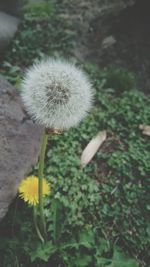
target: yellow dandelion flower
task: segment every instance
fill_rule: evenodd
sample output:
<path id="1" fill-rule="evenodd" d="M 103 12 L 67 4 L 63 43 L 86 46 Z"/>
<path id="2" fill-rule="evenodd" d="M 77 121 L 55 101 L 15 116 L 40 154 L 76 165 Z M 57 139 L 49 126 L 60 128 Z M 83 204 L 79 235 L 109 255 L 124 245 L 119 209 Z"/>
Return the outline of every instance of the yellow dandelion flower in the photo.
<path id="1" fill-rule="evenodd" d="M 38 177 L 34 176 L 30 176 L 28 177 L 22 181 L 19 187 L 19 195 L 24 201 L 29 203 L 30 205 L 34 205 L 34 206 L 38 204 L 39 202 L 38 188 L 38 184 L 39 180 Z M 48 195 L 49 195 L 51 190 L 50 189 L 50 185 L 45 178 L 44 180 L 43 178 L 43 196 Z"/>

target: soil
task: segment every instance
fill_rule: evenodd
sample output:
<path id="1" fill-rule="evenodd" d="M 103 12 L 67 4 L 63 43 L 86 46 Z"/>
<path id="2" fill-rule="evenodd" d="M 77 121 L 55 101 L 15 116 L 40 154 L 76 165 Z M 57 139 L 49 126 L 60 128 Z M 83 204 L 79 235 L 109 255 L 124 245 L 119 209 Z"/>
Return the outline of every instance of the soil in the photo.
<path id="1" fill-rule="evenodd" d="M 125 68 L 134 73 L 137 78 L 138 82 L 138 87 L 147 93 L 150 93 L 150 26 L 150 1 L 146 0 L 137 0 L 134 6 L 129 7 L 124 10 L 117 16 L 110 16 L 104 20 L 103 22 L 101 18 L 96 18 L 92 23 L 88 32 L 81 41 L 78 47 L 78 54 L 88 61 L 98 64 L 102 68 L 112 66 L 117 66 Z M 109 44 L 108 44 L 107 48 L 103 46 L 103 40 L 109 36 L 115 41 Z M 98 26 L 102 24 L 107 26 L 108 24 L 112 26 L 109 28 L 102 29 L 103 27 Z"/>

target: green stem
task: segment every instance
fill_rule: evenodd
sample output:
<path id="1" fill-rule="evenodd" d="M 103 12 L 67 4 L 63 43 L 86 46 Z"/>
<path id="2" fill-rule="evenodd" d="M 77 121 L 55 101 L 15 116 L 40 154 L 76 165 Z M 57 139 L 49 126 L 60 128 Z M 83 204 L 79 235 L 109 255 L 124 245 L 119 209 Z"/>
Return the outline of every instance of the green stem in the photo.
<path id="1" fill-rule="evenodd" d="M 18 257 L 16 256 L 15 255 L 16 267 L 19 267 Z"/>
<path id="2" fill-rule="evenodd" d="M 35 228 L 38 236 L 42 243 L 44 243 L 44 239 L 40 232 L 37 221 L 37 213 L 35 205 L 33 208 L 33 215 Z"/>
<path id="3" fill-rule="evenodd" d="M 39 185 L 38 189 L 39 193 L 39 200 L 40 216 L 41 230 L 43 234 L 45 241 L 46 239 L 47 234 L 46 229 L 46 225 L 44 216 L 43 201 L 43 179 L 44 165 L 45 155 L 48 138 L 48 135 L 45 133 L 44 132 L 42 139 L 40 152 L 39 163 L 38 175 L 39 179 Z"/>

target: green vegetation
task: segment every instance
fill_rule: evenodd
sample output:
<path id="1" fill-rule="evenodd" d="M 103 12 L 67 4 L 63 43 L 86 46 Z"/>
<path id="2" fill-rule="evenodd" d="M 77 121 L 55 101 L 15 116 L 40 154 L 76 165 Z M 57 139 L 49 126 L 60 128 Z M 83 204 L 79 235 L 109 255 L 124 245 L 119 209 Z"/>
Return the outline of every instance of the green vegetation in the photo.
<path id="1" fill-rule="evenodd" d="M 46 199 L 45 215 L 48 223 L 49 242 L 42 244 L 38 239 L 32 221 L 32 211 L 20 200 L 16 199 L 4 221 L 1 223 L 0 266 L 5 267 L 40 267 L 44 266 L 65 267 L 148 267 L 150 254 L 149 248 L 150 234 L 149 212 L 150 210 L 148 189 L 150 184 L 150 152 L 150 145 L 148 137 L 143 135 L 139 129 L 140 124 L 149 124 L 150 118 L 150 100 L 141 92 L 136 89 L 136 82 L 132 74 L 119 69 L 101 70 L 96 65 L 86 64 L 81 66 L 89 73 L 95 89 L 95 105 L 88 117 L 76 128 L 72 129 L 61 136 L 50 136 L 45 169 L 46 176 L 52 185 L 52 195 Z M 47 55 L 54 56 L 69 56 L 79 64 L 72 54 L 73 45 L 75 41 L 76 34 L 70 22 L 62 17 L 63 3 L 59 6 L 55 5 L 47 7 L 42 5 L 25 9 L 25 15 L 17 35 L 4 59 L 2 69 L 4 75 L 12 82 L 18 86 L 24 69 L 34 61 Z M 85 146 L 97 132 L 103 129 L 107 130 L 107 139 L 90 164 L 84 169 L 80 169 L 80 156 Z M 37 175 L 37 166 L 33 172 Z"/>

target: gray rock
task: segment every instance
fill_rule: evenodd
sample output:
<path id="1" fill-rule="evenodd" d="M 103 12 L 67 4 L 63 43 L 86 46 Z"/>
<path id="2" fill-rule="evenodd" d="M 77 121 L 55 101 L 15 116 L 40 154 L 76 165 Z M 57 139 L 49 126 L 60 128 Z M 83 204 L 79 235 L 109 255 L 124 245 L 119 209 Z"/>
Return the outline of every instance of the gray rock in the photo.
<path id="1" fill-rule="evenodd" d="M 88 0 L 86 1 L 80 1 L 80 6 L 83 10 L 83 6 L 85 9 L 85 14 L 90 15 L 91 13 L 91 17 L 92 17 L 99 14 L 100 16 L 104 16 L 108 14 L 116 14 L 125 8 L 129 6 L 131 6 L 137 1 L 135 0 L 94 0 L 92 1 Z"/>
<path id="2" fill-rule="evenodd" d="M 0 0 L 0 10 L 12 15 L 18 16 L 20 13 L 23 2 L 22 0 Z"/>
<path id="3" fill-rule="evenodd" d="M 115 36 L 110 35 L 112 36 L 107 36 L 102 42 L 102 48 L 107 49 L 109 48 L 117 42 L 115 38 L 113 37 Z"/>
<path id="4" fill-rule="evenodd" d="M 74 5 L 74 0 L 69 0 L 69 9 L 66 9 L 66 14 L 70 16 L 70 22 L 72 23 L 72 27 L 77 27 L 79 36 L 76 46 L 74 50 L 74 55 L 82 61 L 86 60 L 89 56 L 89 49 L 87 45 L 89 42 L 89 35 L 92 43 L 92 33 L 95 29 L 95 23 L 99 26 L 96 33 L 95 40 L 98 40 L 100 49 L 105 47 L 101 46 L 103 41 L 107 36 L 111 34 L 110 32 L 115 16 L 119 15 L 121 11 L 122 11 L 126 8 L 131 6 L 135 4 L 136 0 L 86 0 L 80 1 L 82 0 L 76 0 L 76 5 Z M 65 15 L 64 18 L 65 20 Z"/>
<path id="5" fill-rule="evenodd" d="M 9 15 L 4 12 L 0 11 L 0 52 L 1 52 L 6 48 L 10 41 L 13 37 L 15 34 L 18 28 L 19 21 L 16 17 Z"/>
<path id="6" fill-rule="evenodd" d="M 72 7 L 69 12 L 72 17 L 72 14 L 75 18 L 75 14 L 79 21 L 79 23 L 82 22 L 82 26 L 81 29 L 85 27 L 85 25 L 90 26 L 89 23 L 94 19 L 98 17 L 101 18 L 105 19 L 107 17 L 111 15 L 115 15 L 119 14 L 120 11 L 128 7 L 133 5 L 136 1 L 136 0 L 90 0 L 86 0 L 80 1 L 82 0 L 76 0 L 76 4 L 74 7 L 74 0 L 70 0 L 69 2 Z M 69 10 L 65 11 L 68 12 L 68 11 Z M 100 27 L 101 29 L 101 24 Z"/>
<path id="7" fill-rule="evenodd" d="M 4 78 L 0 76 L 0 136 L 0 196 L 0 220 L 3 218 L 7 211 L 9 205 L 17 193 L 19 183 L 25 176 L 31 172 L 33 167 L 36 163 L 38 159 L 40 140 L 43 130 L 41 126 L 35 124 L 30 120 L 28 118 L 23 109 L 21 101 L 19 96 L 16 91 L 14 87 L 7 82 Z"/>

